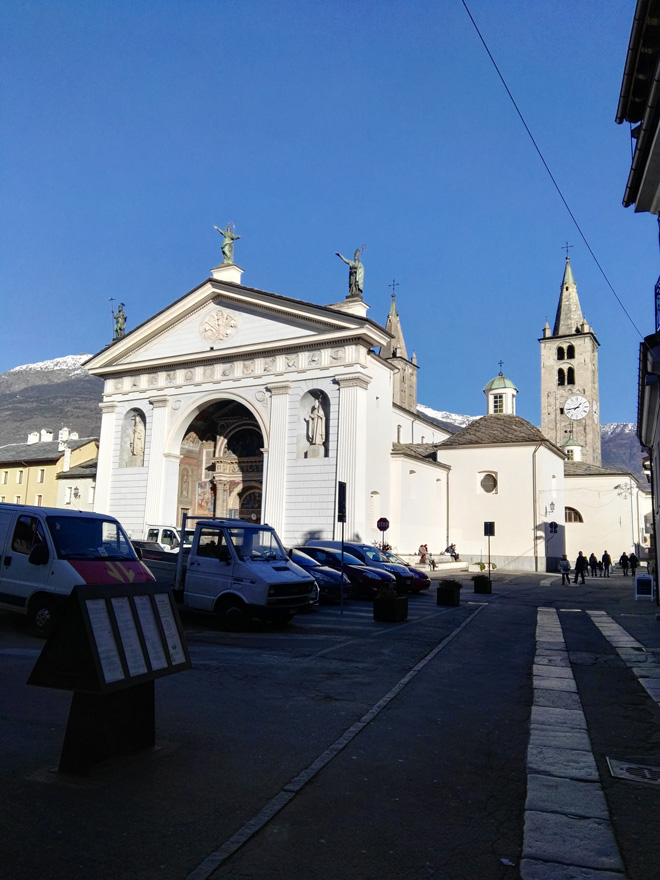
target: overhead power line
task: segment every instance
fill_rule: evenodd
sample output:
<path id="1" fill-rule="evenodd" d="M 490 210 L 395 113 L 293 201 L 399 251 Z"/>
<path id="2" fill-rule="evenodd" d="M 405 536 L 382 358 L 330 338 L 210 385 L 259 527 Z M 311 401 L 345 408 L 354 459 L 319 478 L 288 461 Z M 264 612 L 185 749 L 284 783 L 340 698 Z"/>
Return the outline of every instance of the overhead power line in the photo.
<path id="1" fill-rule="evenodd" d="M 643 335 L 635 323 L 616 291 L 590 245 L 588 240 L 562 192 L 560 187 L 542 153 L 495 60 L 467 5 L 466 0 L 461 0 L 468 16 L 488 56 L 536 151 L 572 221 L 605 281 L 623 311 L 639 336 L 643 339 Z"/>

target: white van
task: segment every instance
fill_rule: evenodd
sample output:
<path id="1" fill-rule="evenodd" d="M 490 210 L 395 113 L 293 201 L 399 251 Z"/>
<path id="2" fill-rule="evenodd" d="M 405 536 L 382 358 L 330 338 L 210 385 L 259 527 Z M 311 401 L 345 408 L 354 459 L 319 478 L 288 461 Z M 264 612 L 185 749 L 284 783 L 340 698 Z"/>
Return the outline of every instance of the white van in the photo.
<path id="1" fill-rule="evenodd" d="M 140 560 L 126 534 L 117 520 L 107 515 L 61 509 L 2 503 L 0 507 L 0 609 L 27 615 L 34 630 L 39 635 L 46 636 L 50 632 L 57 612 L 76 584 L 111 584 L 152 582 L 155 578 Z"/>

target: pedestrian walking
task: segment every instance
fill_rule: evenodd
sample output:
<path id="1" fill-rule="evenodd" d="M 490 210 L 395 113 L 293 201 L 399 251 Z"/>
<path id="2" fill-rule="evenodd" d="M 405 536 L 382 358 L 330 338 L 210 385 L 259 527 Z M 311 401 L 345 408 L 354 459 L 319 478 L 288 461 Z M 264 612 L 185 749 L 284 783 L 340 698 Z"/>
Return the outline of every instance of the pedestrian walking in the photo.
<path id="1" fill-rule="evenodd" d="M 631 577 L 635 577 L 637 568 L 639 564 L 639 560 L 633 551 L 629 557 L 629 561 L 631 572 Z"/>
<path id="2" fill-rule="evenodd" d="M 562 585 L 566 584 L 570 584 L 570 569 L 571 571 L 570 563 L 566 554 L 565 553 L 559 563 L 559 570 L 562 576 Z"/>
<path id="3" fill-rule="evenodd" d="M 580 549 L 575 565 L 575 575 L 573 583 L 577 585 L 579 576 L 581 579 L 581 583 L 585 585 L 585 572 L 589 564 Z"/>
<path id="4" fill-rule="evenodd" d="M 598 560 L 597 563 L 598 575 L 599 577 L 603 577 L 604 573 L 604 568 L 602 560 Z"/>
<path id="5" fill-rule="evenodd" d="M 604 576 L 610 578 L 610 569 L 612 565 L 612 560 L 610 555 L 606 549 L 603 554 L 602 558 L 602 562 L 604 570 Z"/>
<path id="6" fill-rule="evenodd" d="M 619 563 L 622 569 L 623 575 L 627 577 L 629 565 L 629 558 L 624 550 L 619 560 Z"/>
<path id="7" fill-rule="evenodd" d="M 589 561 L 588 561 L 590 573 L 592 577 L 597 577 L 597 568 L 598 562 L 597 558 L 593 552 L 589 555 Z"/>

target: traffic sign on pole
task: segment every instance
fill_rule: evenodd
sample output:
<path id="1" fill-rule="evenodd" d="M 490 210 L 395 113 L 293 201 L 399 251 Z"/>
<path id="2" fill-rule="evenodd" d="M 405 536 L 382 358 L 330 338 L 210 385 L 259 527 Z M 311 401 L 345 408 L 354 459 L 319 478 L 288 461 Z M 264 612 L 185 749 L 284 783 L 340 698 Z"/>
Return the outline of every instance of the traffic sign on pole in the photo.
<path id="1" fill-rule="evenodd" d="M 390 525 L 389 520 L 384 517 L 380 517 L 377 522 L 377 527 L 379 531 L 384 532 L 388 530 Z"/>

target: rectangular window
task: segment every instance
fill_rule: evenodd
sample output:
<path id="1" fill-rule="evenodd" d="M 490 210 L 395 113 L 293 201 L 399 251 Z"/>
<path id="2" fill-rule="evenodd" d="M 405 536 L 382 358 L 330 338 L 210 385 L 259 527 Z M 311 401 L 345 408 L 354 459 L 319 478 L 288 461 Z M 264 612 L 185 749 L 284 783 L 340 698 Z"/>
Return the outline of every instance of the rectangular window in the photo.
<path id="1" fill-rule="evenodd" d="M 16 494 L 14 503 L 19 504 L 21 504 L 21 496 Z"/>
<path id="2" fill-rule="evenodd" d="M 0 503 L 5 503 L 6 501 L 6 497 L 7 496 L 3 495 L 1 496 L 0 497 Z"/>
<path id="3" fill-rule="evenodd" d="M 73 487 L 71 486 L 67 486 L 65 490 L 65 504 L 69 505 L 72 503 L 73 491 Z"/>
<path id="4" fill-rule="evenodd" d="M 498 414 L 504 413 L 504 394 L 494 394 L 493 397 L 493 413 Z"/>
<path id="5" fill-rule="evenodd" d="M 40 507 L 43 506 L 43 495 L 39 494 L 37 494 L 35 500 L 35 505 Z"/>
<path id="6" fill-rule="evenodd" d="M 8 476 L 9 472 L 5 469 L 2 473 L 1 481 L 2 485 L 7 485 L 8 483 Z"/>
<path id="7" fill-rule="evenodd" d="M 44 483 L 45 479 L 45 469 L 43 468 L 39 468 L 37 474 L 37 482 L 40 483 Z"/>
<path id="8" fill-rule="evenodd" d="M 23 478 L 24 472 L 21 468 L 17 471 L 16 478 L 16 483 L 18 484 L 22 484 L 23 482 Z"/>
<path id="9" fill-rule="evenodd" d="M 88 489 L 88 496 L 87 500 L 88 504 L 93 505 L 94 499 L 94 493 L 95 489 L 94 486 L 89 486 Z"/>

